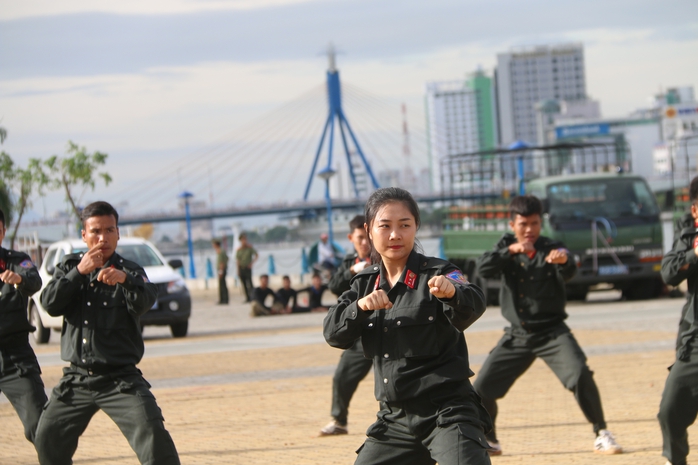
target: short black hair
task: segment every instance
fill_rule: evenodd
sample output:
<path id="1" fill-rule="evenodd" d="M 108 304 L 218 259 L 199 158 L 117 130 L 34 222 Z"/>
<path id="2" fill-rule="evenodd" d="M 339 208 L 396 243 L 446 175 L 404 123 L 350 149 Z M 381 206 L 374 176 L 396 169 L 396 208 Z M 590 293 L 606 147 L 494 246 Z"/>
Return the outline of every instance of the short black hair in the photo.
<path id="1" fill-rule="evenodd" d="M 4 213 L 0 208 L 0 223 L 1 221 L 3 228 L 5 225 L 5 217 Z"/>
<path id="2" fill-rule="evenodd" d="M 690 184 L 689 191 L 689 195 L 690 201 L 694 204 L 698 204 L 698 176 L 697 176 L 692 179 L 692 180 Z"/>
<path id="3" fill-rule="evenodd" d="M 87 206 L 82 209 L 80 216 L 82 222 L 84 227 L 86 220 L 92 217 L 103 216 L 114 216 L 118 227 L 118 222 L 119 216 L 116 210 L 112 205 L 107 202 L 103 201 L 97 201 L 87 205 Z"/>
<path id="4" fill-rule="evenodd" d="M 258 277 L 260 277 L 260 279 L 265 278 L 267 278 L 268 280 L 269 276 L 268 274 L 262 274 Z"/>
<path id="5" fill-rule="evenodd" d="M 518 214 L 525 217 L 537 214 L 542 216 L 542 210 L 543 210 L 541 201 L 536 197 L 532 195 L 521 195 L 513 198 L 509 205 L 510 219 L 514 219 Z"/>
<path id="6" fill-rule="evenodd" d="M 289 280 L 290 282 L 290 277 L 288 275 L 284 275 L 283 277 L 282 275 L 282 280 Z"/>
<path id="7" fill-rule="evenodd" d="M 243 232 L 241 234 L 240 232 L 238 239 L 241 240 L 242 240 L 242 239 L 247 237 L 247 234 Z"/>
<path id="8" fill-rule="evenodd" d="M 349 221 L 350 233 L 352 233 L 356 229 L 364 229 L 364 224 L 366 223 L 364 215 L 356 215 Z"/>
<path id="9" fill-rule="evenodd" d="M 221 241 L 217 239 L 213 239 L 215 240 L 212 240 L 212 244 L 215 246 L 220 247 L 221 245 Z"/>
<path id="10" fill-rule="evenodd" d="M 319 272 L 314 272 L 311 277 L 311 279 L 314 278 L 322 278 L 322 277 Z"/>

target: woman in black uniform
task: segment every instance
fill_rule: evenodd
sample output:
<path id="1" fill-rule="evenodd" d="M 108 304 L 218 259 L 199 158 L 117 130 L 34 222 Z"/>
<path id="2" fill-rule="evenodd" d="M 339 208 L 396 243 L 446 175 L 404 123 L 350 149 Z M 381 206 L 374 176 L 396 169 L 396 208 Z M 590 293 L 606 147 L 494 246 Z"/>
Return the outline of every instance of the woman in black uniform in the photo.
<path id="1" fill-rule="evenodd" d="M 374 359 L 375 395 L 380 404 L 377 421 L 367 431 L 368 438 L 358 452 L 357 464 L 433 465 L 490 464 L 484 432 L 490 429 L 490 419 L 469 381 L 472 372 L 469 367 L 467 348 L 462 332 L 481 316 L 485 308 L 482 291 L 466 281 L 460 271 L 447 261 L 423 255 L 414 250 L 416 232 L 420 224 L 419 209 L 409 192 L 398 188 L 386 188 L 374 191 L 365 206 L 366 227 L 372 249 L 372 264 L 353 278 L 351 287 L 330 310 L 324 321 L 324 336 L 330 345 L 347 350 L 360 336 L 363 344 L 365 357 Z"/>

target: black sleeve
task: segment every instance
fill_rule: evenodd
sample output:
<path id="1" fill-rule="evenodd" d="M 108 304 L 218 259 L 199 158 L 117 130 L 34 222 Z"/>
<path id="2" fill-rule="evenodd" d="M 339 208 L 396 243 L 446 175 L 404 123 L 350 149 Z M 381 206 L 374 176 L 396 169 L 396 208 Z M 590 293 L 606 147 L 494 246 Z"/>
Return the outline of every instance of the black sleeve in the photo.
<path id="1" fill-rule="evenodd" d="M 463 331 L 473 324 L 476 320 L 480 318 L 484 312 L 486 307 L 483 292 L 479 287 L 471 283 L 452 278 L 448 276 L 450 273 L 459 272 L 455 275 L 463 276 L 459 269 L 454 266 L 449 264 L 442 269 L 439 273 L 445 276 L 451 281 L 455 288 L 455 293 L 453 297 L 449 299 L 439 299 L 444 305 L 444 314 L 459 331 Z"/>
<path id="2" fill-rule="evenodd" d="M 360 295 L 363 296 L 362 290 L 364 280 L 353 279 L 350 290 L 343 293 L 339 298 L 337 304 L 330 307 L 323 323 L 323 335 L 330 346 L 343 349 L 349 349 L 361 335 L 362 327 L 362 322 L 366 320 L 372 312 L 363 311 L 358 307 L 357 302 Z"/>
<path id="3" fill-rule="evenodd" d="M 511 255 L 509 252 L 508 244 L 504 240 L 500 240 L 494 248 L 493 250 L 485 252 L 482 256 L 478 257 L 476 261 L 478 274 L 483 278 L 490 279 L 499 275 L 502 271 L 511 261 Z"/>
<path id="4" fill-rule="evenodd" d="M 78 307 L 75 300 L 79 299 L 82 285 L 87 283 L 87 277 L 79 273 L 77 269 L 77 261 L 72 260 L 68 261 L 65 260 L 57 265 L 52 278 L 41 293 L 41 304 L 50 316 L 55 316 L 66 315 Z"/>
<path id="5" fill-rule="evenodd" d="M 698 257 L 695 253 L 692 245 L 693 235 L 683 235 L 674 241 L 671 251 L 664 255 L 661 265 L 661 275 L 666 284 L 676 286 L 693 274 L 698 272 Z"/>

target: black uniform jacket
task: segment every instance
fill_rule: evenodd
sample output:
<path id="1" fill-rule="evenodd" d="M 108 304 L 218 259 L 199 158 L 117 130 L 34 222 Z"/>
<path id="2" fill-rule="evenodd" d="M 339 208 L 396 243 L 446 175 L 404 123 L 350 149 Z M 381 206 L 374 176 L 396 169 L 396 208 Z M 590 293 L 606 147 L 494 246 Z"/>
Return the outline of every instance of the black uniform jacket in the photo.
<path id="1" fill-rule="evenodd" d="M 27 321 L 28 298 L 41 288 L 42 281 L 38 272 L 28 255 L 21 252 L 0 248 L 0 273 L 9 270 L 21 276 L 23 280 L 17 287 L 0 281 L 0 345 L 5 337 L 15 334 L 32 332 L 36 329 Z"/>
<path id="2" fill-rule="evenodd" d="M 351 271 L 351 267 L 359 261 L 359 257 L 357 252 L 353 252 L 345 255 L 344 259 L 336 271 L 332 276 L 328 284 L 329 290 L 336 295 L 339 296 L 344 292 L 350 289 L 351 280 L 354 276 Z"/>
<path id="3" fill-rule="evenodd" d="M 679 285 L 684 279 L 688 279 L 688 288 L 687 301 L 682 310 L 677 340 L 677 356 L 681 361 L 689 358 L 691 341 L 698 335 L 697 301 L 696 296 L 698 289 L 698 256 L 695 255 L 693 246 L 695 239 L 698 235 L 698 227 L 691 225 L 682 229 L 679 235 L 675 240 L 671 251 L 664 255 L 662 262 L 661 274 L 667 284 L 675 286 Z M 682 269 L 685 265 L 689 265 L 686 269 Z"/>
<path id="4" fill-rule="evenodd" d="M 144 269 L 134 262 L 124 259 L 115 252 L 103 267 L 114 267 L 125 272 L 127 277 L 124 283 L 111 286 L 96 280 L 100 269 L 94 270 L 87 275 L 80 274 L 77 268 L 83 253 L 67 255 L 56 268 L 53 278 L 42 292 L 41 301 L 43 306 L 50 315 L 64 317 L 61 341 L 61 353 L 64 360 L 81 367 L 95 369 L 134 365 L 140 362 L 144 352 L 144 346 L 140 328 L 139 317 L 150 309 L 157 300 L 157 286 L 149 282 Z"/>
<path id="5" fill-rule="evenodd" d="M 553 327 L 563 322 L 567 317 L 565 310 L 566 299 L 565 290 L 565 282 L 570 280 L 576 273 L 576 263 L 570 255 L 564 265 L 546 263 L 545 258 L 552 249 L 566 248 L 561 242 L 540 236 L 534 244 L 535 256 L 531 259 L 525 254 L 510 254 L 508 247 L 517 241 L 513 234 L 507 233 L 502 237 L 493 250 L 485 253 L 477 261 L 478 273 L 484 278 L 493 278 L 501 273 L 502 285 L 500 291 L 500 302 L 503 316 L 514 326 L 519 326 L 529 332 L 542 331 Z"/>
<path id="6" fill-rule="evenodd" d="M 344 349 L 351 347 L 356 339 L 361 337 L 365 356 L 374 360 L 375 396 L 378 401 L 398 402 L 424 395 L 448 383 L 467 380 L 473 374 L 469 367 L 467 347 L 462 332 L 483 314 L 485 307 L 482 291 L 477 287 L 465 281 L 457 268 L 444 260 L 424 256 L 412 251 L 399 281 L 391 289 L 385 277 L 381 275 L 381 265 L 371 265 L 356 275 L 351 283 L 351 289 L 341 295 L 337 304 L 331 307 L 324 321 L 324 337 L 331 346 Z M 390 310 L 362 311 L 356 301 L 376 290 L 376 284 L 385 291 L 393 305 Z M 453 298 L 446 300 L 437 299 L 429 291 L 428 281 L 435 275 L 450 275 L 456 290 Z"/>

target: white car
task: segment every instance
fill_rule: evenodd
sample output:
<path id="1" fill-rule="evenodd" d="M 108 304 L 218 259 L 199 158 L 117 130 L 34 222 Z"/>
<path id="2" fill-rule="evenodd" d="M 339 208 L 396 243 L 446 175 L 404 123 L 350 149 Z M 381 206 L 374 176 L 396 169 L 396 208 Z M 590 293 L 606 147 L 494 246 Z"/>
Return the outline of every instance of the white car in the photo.
<path id="1" fill-rule="evenodd" d="M 177 259 L 167 262 L 154 245 L 144 239 L 126 237 L 119 240 L 116 252 L 125 258 L 135 262 L 144 268 L 150 282 L 158 285 L 158 299 L 154 306 L 140 318 L 141 327 L 148 325 L 169 325 L 174 337 L 185 337 L 188 330 L 188 322 L 191 312 L 191 298 L 183 278 L 175 269 L 182 266 L 182 261 Z M 39 270 L 43 282 L 41 290 L 30 298 L 28 310 L 29 321 L 38 329 L 32 334 L 37 343 L 45 343 L 49 341 L 51 329 L 61 331 L 63 318 L 50 316 L 41 305 L 41 293 L 51 279 L 56 267 L 67 254 L 87 251 L 87 245 L 80 239 L 65 239 L 52 244 L 47 250 Z"/>

